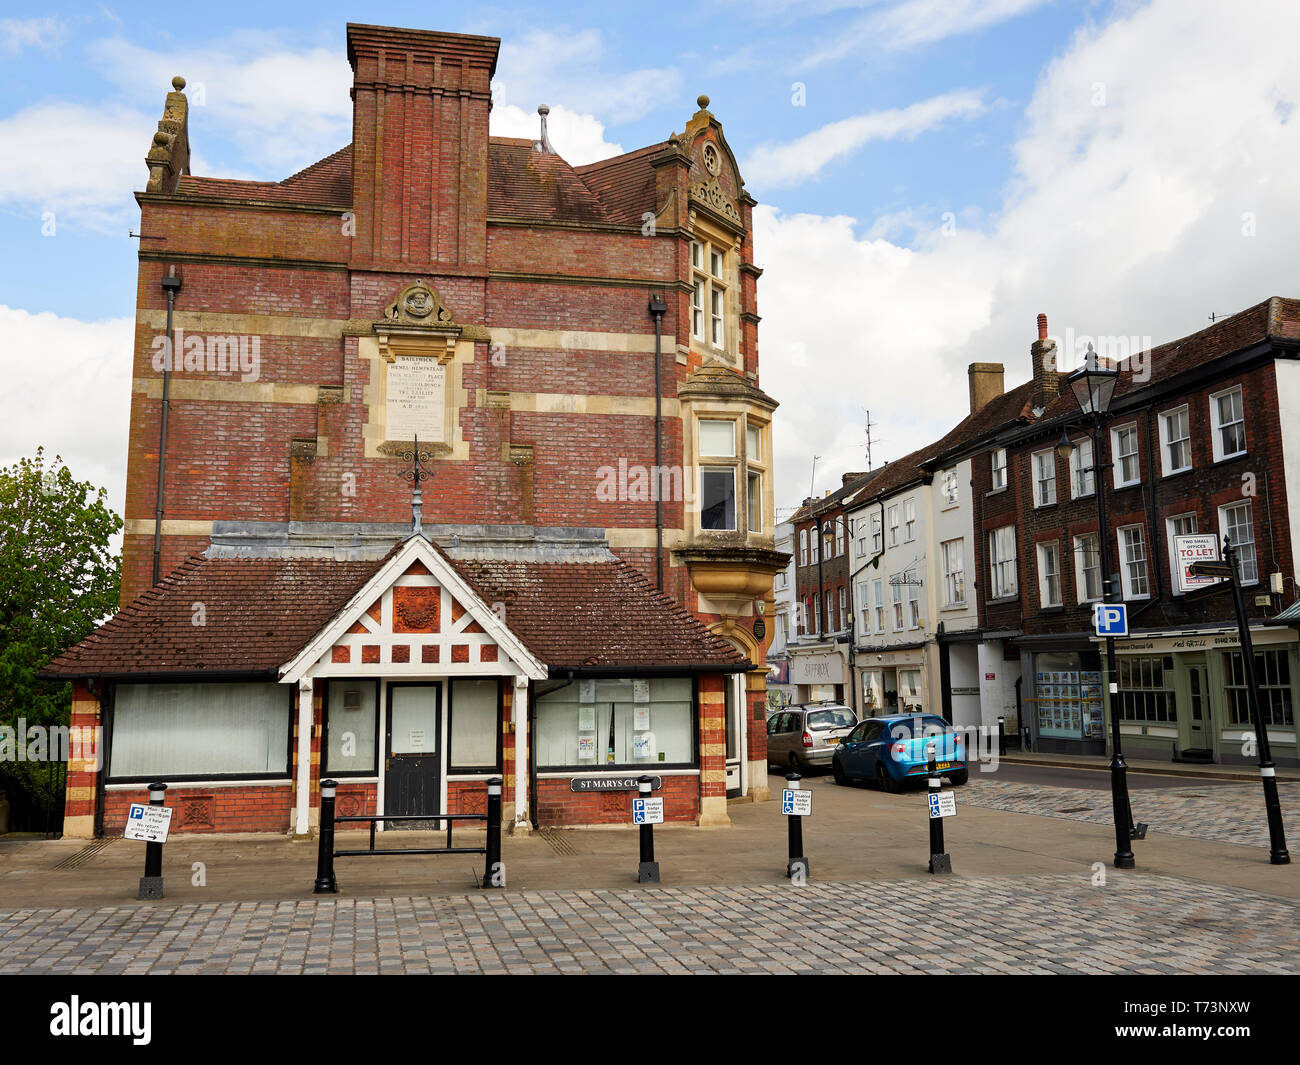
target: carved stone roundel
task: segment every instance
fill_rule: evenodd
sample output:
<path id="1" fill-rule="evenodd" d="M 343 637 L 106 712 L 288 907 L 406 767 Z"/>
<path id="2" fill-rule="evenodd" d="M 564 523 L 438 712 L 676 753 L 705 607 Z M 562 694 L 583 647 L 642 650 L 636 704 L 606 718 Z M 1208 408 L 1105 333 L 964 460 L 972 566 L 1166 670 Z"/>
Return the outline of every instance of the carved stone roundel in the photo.
<path id="1" fill-rule="evenodd" d="M 706 143 L 702 150 L 702 160 L 709 173 L 715 176 L 719 174 L 721 166 L 720 156 L 716 146 L 711 143 Z"/>

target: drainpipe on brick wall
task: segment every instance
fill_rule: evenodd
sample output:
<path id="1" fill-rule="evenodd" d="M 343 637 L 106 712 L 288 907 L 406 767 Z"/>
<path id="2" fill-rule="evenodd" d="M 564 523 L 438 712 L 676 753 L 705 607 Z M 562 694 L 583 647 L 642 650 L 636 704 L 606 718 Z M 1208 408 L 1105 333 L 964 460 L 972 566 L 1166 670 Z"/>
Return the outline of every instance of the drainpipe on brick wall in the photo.
<path id="1" fill-rule="evenodd" d="M 661 468 L 662 460 L 662 376 L 661 341 L 662 321 L 668 306 L 660 294 L 651 294 L 649 309 L 655 323 L 655 461 L 653 478 L 656 514 L 656 589 L 663 591 L 663 525 L 662 492 L 663 480 Z"/>
<path id="2" fill-rule="evenodd" d="M 172 264 L 160 282 L 167 298 L 166 337 L 167 341 L 165 349 L 166 357 L 163 368 L 163 380 L 159 450 L 157 466 L 158 472 L 157 478 L 153 551 L 152 584 L 156 586 L 160 582 L 161 555 L 161 534 L 164 506 L 164 482 L 169 410 L 169 393 L 171 372 L 176 356 L 173 327 L 174 305 L 175 294 L 181 287 L 179 268 Z"/>

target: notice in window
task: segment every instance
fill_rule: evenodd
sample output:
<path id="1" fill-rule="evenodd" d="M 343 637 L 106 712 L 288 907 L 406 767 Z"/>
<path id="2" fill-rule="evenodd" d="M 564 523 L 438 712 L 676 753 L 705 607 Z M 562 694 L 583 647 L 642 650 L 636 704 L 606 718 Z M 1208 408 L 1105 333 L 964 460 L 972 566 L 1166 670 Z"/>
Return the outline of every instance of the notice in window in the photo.
<path id="1" fill-rule="evenodd" d="M 650 710 L 648 706 L 638 706 L 634 708 L 634 730 L 643 731 L 650 728 Z"/>

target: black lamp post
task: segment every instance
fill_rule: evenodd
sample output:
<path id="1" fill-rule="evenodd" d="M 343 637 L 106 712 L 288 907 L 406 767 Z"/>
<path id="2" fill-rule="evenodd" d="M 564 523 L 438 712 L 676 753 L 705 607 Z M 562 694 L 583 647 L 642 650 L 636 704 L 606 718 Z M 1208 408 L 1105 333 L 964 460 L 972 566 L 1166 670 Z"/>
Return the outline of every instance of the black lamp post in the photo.
<path id="1" fill-rule="evenodd" d="M 1113 398 L 1119 370 L 1102 366 L 1090 344 L 1084 365 L 1067 378 L 1080 409 L 1092 424 L 1094 488 L 1097 500 L 1099 559 L 1103 578 L 1102 599 L 1105 605 L 1118 602 L 1111 569 L 1103 474 L 1110 464 L 1103 461 L 1103 424 Z M 1110 762 L 1113 813 L 1116 841 L 1114 867 L 1124 869 L 1134 868 L 1135 860 L 1131 848 L 1131 818 L 1126 776 L 1127 767 L 1122 754 L 1114 636 L 1106 636 L 1107 679 L 1112 740 L 1112 754 Z M 1056 451 L 1067 458 L 1073 447 L 1064 431 Z"/>

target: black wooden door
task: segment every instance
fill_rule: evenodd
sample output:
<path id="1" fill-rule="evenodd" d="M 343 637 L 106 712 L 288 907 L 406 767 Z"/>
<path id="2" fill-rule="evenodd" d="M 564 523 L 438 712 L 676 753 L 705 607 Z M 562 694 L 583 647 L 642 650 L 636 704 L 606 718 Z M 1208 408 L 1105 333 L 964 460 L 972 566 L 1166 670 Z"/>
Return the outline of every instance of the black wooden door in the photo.
<path id="1" fill-rule="evenodd" d="M 389 684 L 386 744 L 387 748 L 384 814 L 440 814 L 441 764 L 441 686 L 435 683 Z M 393 822 L 387 828 L 438 828 L 437 822 Z"/>

